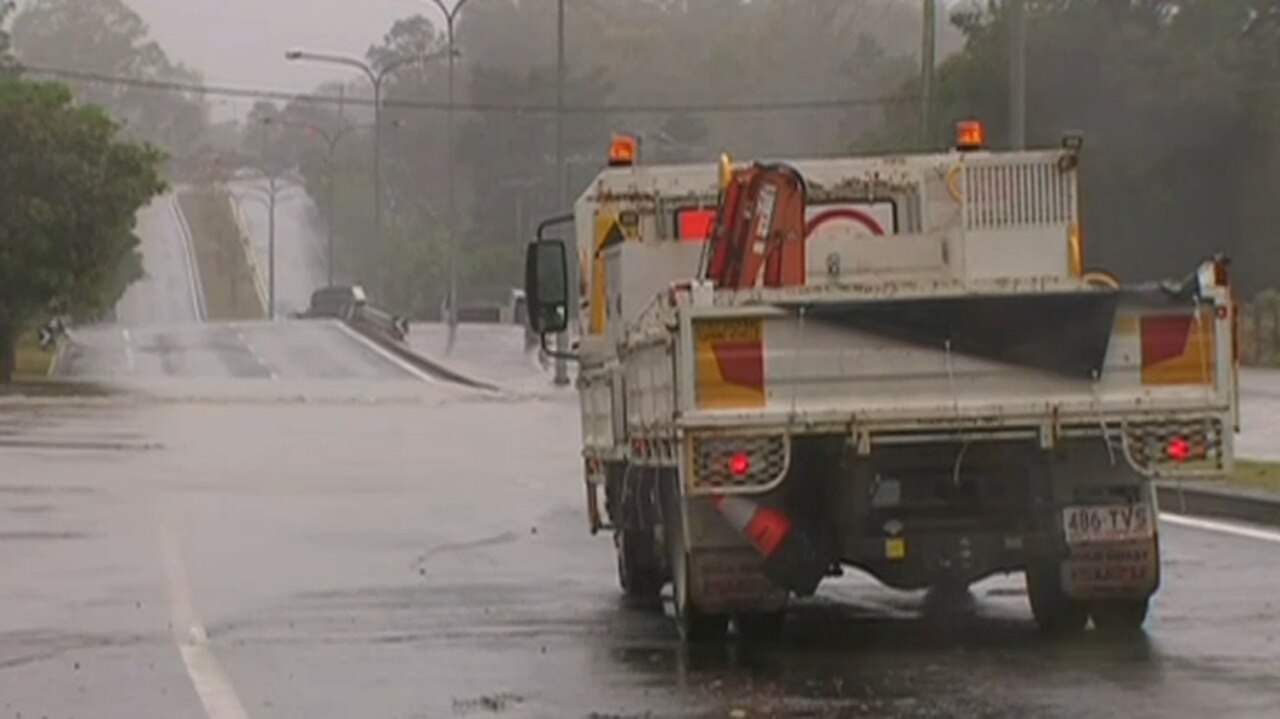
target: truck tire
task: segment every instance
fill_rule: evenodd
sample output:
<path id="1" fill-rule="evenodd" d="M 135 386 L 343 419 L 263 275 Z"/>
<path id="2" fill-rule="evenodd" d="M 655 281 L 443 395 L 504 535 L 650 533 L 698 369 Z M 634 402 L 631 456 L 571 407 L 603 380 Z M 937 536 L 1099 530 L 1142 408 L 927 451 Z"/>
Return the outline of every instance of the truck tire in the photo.
<path id="1" fill-rule="evenodd" d="M 1149 598 L 1138 600 L 1108 600 L 1092 603 L 1089 609 L 1095 628 L 1100 632 L 1116 636 L 1135 634 L 1140 632 L 1147 616 L 1149 608 Z"/>
<path id="2" fill-rule="evenodd" d="M 1033 615 L 1041 631 L 1047 634 L 1058 636 L 1078 633 L 1084 629 L 1089 617 L 1087 609 L 1081 602 L 1071 599 L 1063 589 L 1058 562 L 1041 563 L 1027 568 L 1026 575 L 1027 590 Z"/>
<path id="3" fill-rule="evenodd" d="M 739 635 L 744 641 L 752 643 L 775 643 L 781 638 L 785 622 L 786 614 L 785 610 L 768 612 L 753 612 L 737 614 L 733 619 Z"/>
<path id="4" fill-rule="evenodd" d="M 658 599 L 663 583 L 660 564 L 654 548 L 654 537 L 652 532 L 645 530 L 620 529 L 615 532 L 615 544 L 617 556 L 619 583 L 628 598 L 639 601 L 653 602 Z"/>

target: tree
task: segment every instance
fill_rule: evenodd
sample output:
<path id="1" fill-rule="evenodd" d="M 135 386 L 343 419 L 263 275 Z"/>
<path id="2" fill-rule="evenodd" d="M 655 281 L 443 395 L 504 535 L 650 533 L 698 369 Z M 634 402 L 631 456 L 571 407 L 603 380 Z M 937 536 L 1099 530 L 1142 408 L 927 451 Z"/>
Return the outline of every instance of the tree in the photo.
<path id="1" fill-rule="evenodd" d="M 43 316 L 92 313 L 113 306 L 140 267 L 134 230 L 136 212 L 163 189 L 158 169 L 163 157 L 152 147 L 121 141 L 119 127 L 97 108 L 76 105 L 68 88 L 58 84 L 30 82 L 13 78 L 0 80 L 0 197 L 5 199 L 0 205 L 0 383 L 11 377 L 17 334 Z"/>
<path id="2" fill-rule="evenodd" d="M 15 8 L 12 1 L 0 0 L 0 78 L 6 77 L 16 74 L 17 66 L 11 54 L 11 38 L 5 28 L 8 17 Z"/>
<path id="3" fill-rule="evenodd" d="M 1247 287 L 1275 286 L 1280 276 L 1280 260 L 1270 248 L 1276 222 L 1280 220 L 1273 197 L 1280 170 L 1277 108 L 1278 36 L 1263 23 L 1251 38 L 1243 30 L 1269 7 L 1270 0 L 1028 0 L 1027 59 L 1027 141 L 1033 147 L 1057 146 L 1064 130 L 1082 130 L 1086 139 L 1082 180 L 1086 261 L 1136 281 L 1179 275 L 1212 252 L 1227 251 L 1236 258 L 1237 277 Z M 1009 3 L 984 0 L 963 5 L 952 19 L 966 37 L 965 49 L 940 65 L 930 146 L 939 149 L 949 145 L 950 123 L 967 116 L 984 120 L 993 146 L 1007 146 L 1008 129 Z M 891 107 L 885 121 L 899 148 L 919 147 L 918 108 L 911 104 Z M 914 95 L 915 81 L 903 85 L 900 94 Z"/>
<path id="4" fill-rule="evenodd" d="M 15 17 L 12 31 L 15 53 L 20 61 L 28 65 L 83 71 L 140 80 L 152 80 L 196 83 L 200 75 L 170 59 L 161 46 L 150 38 L 147 24 L 121 0 L 32 0 Z M 206 122 L 205 107 L 200 97 L 106 82 L 75 81 L 68 83 L 81 103 L 103 106 L 125 129 L 127 136 L 155 144 L 175 155 L 198 149 Z"/>

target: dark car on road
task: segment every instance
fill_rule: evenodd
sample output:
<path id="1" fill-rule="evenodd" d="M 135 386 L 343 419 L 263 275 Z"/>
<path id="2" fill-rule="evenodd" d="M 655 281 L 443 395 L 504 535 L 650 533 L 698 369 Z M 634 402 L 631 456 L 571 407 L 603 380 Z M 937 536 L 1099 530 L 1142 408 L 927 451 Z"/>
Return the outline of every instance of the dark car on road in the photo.
<path id="1" fill-rule="evenodd" d="M 312 294 L 309 307 L 302 316 L 306 317 L 347 318 L 356 310 L 363 307 L 367 304 L 367 297 L 362 287 L 358 285 L 350 286 L 336 286 L 328 287 L 317 290 Z"/>

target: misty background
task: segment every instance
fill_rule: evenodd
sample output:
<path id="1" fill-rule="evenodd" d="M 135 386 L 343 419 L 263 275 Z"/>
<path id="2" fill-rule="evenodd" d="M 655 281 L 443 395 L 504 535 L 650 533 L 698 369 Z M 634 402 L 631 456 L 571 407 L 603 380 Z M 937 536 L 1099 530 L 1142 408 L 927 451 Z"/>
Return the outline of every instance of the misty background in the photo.
<path id="1" fill-rule="evenodd" d="M 457 257 L 464 301 L 494 301 L 520 282 L 521 248 L 538 218 L 568 210 L 558 195 L 561 181 L 573 198 L 599 170 L 611 131 L 624 130 L 641 136 L 644 162 L 711 162 L 723 150 L 742 160 L 947 149 L 954 120 L 979 117 L 997 148 L 1008 142 L 1009 1 L 939 2 L 935 99 L 929 128 L 920 121 L 920 56 L 923 2 L 919 0 L 567 0 L 565 162 L 561 177 L 555 163 L 556 3 L 551 0 L 469 0 L 459 17 L 456 104 Z M 433 4 L 416 0 L 218 0 L 26 0 L 10 22 L 14 52 L 29 68 L 69 80 L 82 101 L 105 105 L 136 136 L 166 149 L 175 180 L 220 180 L 246 165 L 289 176 L 304 186 L 321 224 L 331 217 L 338 240 L 337 279 L 364 283 L 389 307 L 424 318 L 438 313 L 448 264 L 446 62 L 408 63 L 387 77 L 383 118 L 384 242 L 374 247 L 370 82 L 350 67 L 284 60 L 287 48 L 348 55 L 379 68 L 405 57 L 441 52 L 446 46 L 442 19 Z M 1280 262 L 1274 251 L 1280 208 L 1273 198 L 1280 175 L 1280 9 L 1278 0 L 1027 0 L 1028 143 L 1055 146 L 1066 129 L 1085 132 L 1085 232 L 1088 263 L 1132 281 L 1184 274 L 1207 254 L 1224 249 L 1237 259 L 1237 275 L 1248 294 L 1277 285 Z"/>

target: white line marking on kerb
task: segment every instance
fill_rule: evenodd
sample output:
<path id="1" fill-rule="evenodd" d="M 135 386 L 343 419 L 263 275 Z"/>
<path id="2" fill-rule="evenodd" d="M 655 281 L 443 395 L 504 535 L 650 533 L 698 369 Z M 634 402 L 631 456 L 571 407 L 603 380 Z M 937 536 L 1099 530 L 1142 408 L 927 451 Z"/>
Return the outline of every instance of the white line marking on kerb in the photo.
<path id="1" fill-rule="evenodd" d="M 209 719 L 248 719 L 247 713 L 209 646 L 209 638 L 192 601 L 186 571 L 171 529 L 167 523 L 161 523 L 160 542 L 167 577 L 174 637 L 192 683 Z"/>
<path id="2" fill-rule="evenodd" d="M 183 253 L 188 274 L 190 295 L 193 311 L 197 322 L 205 322 L 205 310 L 202 283 L 195 254 L 194 243 L 190 228 L 179 204 L 177 197 L 174 195 L 170 197 L 170 208 L 173 216 L 178 225 L 183 244 Z"/>
<path id="3" fill-rule="evenodd" d="M 1212 520 L 1167 513 L 1160 513 L 1161 521 L 1171 524 L 1184 527 L 1217 533 L 1227 534 L 1262 541 L 1280 544 L 1280 532 L 1272 531 Z"/>
<path id="4" fill-rule="evenodd" d="M 353 330 L 343 323 L 335 321 L 336 326 L 350 337 L 409 374 L 422 381 L 434 384 L 438 383 L 438 379 L 414 366 L 402 358 L 397 356 L 368 338 Z"/>

